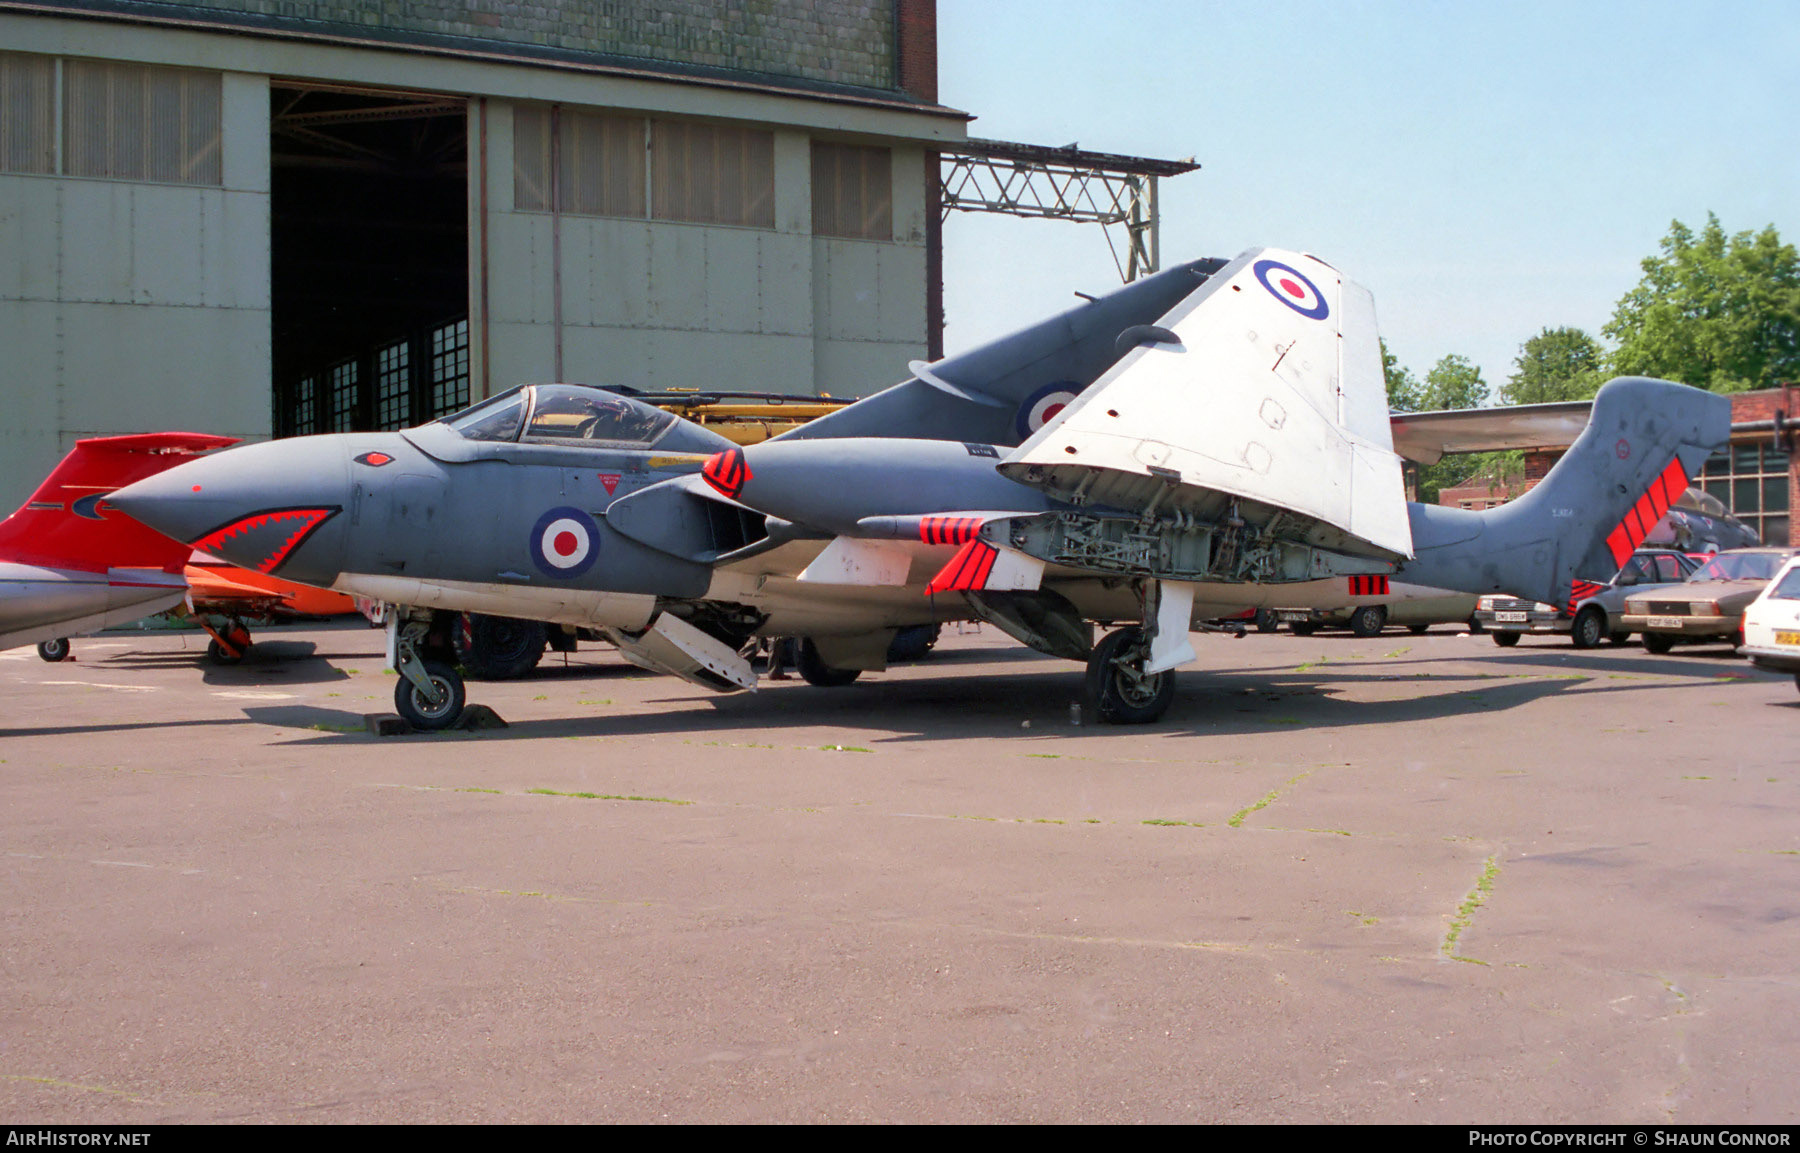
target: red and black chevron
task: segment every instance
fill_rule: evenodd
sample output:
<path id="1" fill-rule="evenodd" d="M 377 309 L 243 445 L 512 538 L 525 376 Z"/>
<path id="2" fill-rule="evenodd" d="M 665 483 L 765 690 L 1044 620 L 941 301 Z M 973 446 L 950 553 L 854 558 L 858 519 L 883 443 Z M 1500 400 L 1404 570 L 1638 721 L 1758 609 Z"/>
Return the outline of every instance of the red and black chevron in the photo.
<path id="1" fill-rule="evenodd" d="M 752 476 L 741 448 L 732 449 L 711 455 L 700 472 L 706 482 L 727 497 L 735 499 L 742 490 L 743 486 Z"/>
<path id="2" fill-rule="evenodd" d="M 977 539 L 970 539 L 924 589 L 927 596 L 946 591 L 978 590 L 984 588 L 999 553 L 996 548 Z"/>
<path id="3" fill-rule="evenodd" d="M 1676 457 L 1651 484 L 1648 489 L 1615 529 L 1605 539 L 1616 565 L 1622 567 L 1635 549 L 1643 542 L 1648 533 L 1688 487 L 1690 479 Z"/>
<path id="4" fill-rule="evenodd" d="M 1578 603 L 1595 595 L 1602 591 L 1606 586 L 1592 582 L 1577 579 L 1572 582 L 1571 594 L 1567 604 L 1566 613 L 1573 614 Z"/>
<path id="5" fill-rule="evenodd" d="M 1387 596 L 1390 591 L 1389 577 L 1385 574 L 1373 574 L 1371 575 L 1355 575 L 1348 577 L 1348 591 L 1351 596 Z"/>
<path id="6" fill-rule="evenodd" d="M 920 520 L 920 538 L 923 543 L 940 545 L 963 544 L 973 539 L 984 521 L 981 517 L 928 516 Z"/>

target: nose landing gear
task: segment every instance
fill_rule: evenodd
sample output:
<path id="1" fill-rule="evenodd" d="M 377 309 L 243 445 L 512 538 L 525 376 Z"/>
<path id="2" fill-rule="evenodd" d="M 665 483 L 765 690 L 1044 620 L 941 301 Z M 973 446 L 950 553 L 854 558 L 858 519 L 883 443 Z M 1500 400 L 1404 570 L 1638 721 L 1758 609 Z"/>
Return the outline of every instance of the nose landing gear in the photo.
<path id="1" fill-rule="evenodd" d="M 395 690 L 395 709 L 412 727 L 425 731 L 439 731 L 453 726 L 462 715 L 466 701 L 465 682 L 455 666 L 450 641 L 431 612 L 406 617 L 405 609 L 395 608 L 388 619 L 389 662 L 400 675 Z"/>

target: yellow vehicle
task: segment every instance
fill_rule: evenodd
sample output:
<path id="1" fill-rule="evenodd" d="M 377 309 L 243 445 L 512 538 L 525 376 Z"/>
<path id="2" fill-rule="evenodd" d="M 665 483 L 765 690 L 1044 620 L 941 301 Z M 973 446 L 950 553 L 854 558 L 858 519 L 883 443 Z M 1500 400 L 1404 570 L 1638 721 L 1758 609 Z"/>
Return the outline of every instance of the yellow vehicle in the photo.
<path id="1" fill-rule="evenodd" d="M 789 431 L 813 419 L 836 411 L 852 401 L 832 398 L 764 393 L 672 390 L 667 392 L 633 393 L 634 398 L 656 406 L 699 424 L 739 445 L 755 444 Z"/>

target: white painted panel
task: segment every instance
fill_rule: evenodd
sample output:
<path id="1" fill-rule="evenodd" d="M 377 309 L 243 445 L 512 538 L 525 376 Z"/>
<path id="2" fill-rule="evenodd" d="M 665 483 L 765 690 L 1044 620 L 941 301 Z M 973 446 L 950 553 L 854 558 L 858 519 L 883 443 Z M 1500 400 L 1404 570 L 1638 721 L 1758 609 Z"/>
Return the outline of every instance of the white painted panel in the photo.
<path id="1" fill-rule="evenodd" d="M 644 222 L 614 219 L 590 219 L 577 224 L 589 235 L 587 266 L 581 270 L 580 282 L 585 284 L 588 298 L 584 307 L 576 308 L 576 301 L 565 298 L 566 314 L 585 315 L 589 324 L 601 326 L 641 325 L 650 322 L 647 295 L 649 280 L 649 225 Z M 565 229 L 571 220 L 565 217 Z"/>
<path id="2" fill-rule="evenodd" d="M 491 216 L 489 263 L 489 302 L 494 324 L 548 322 L 553 314 L 552 292 L 553 272 L 551 257 L 551 217 L 538 214 L 511 214 Z M 496 386 L 502 377 L 495 375 Z"/>
<path id="3" fill-rule="evenodd" d="M 663 387 L 655 382 L 654 353 L 664 339 L 683 339 L 687 334 L 668 334 L 645 329 L 614 327 L 585 327 L 566 329 L 564 338 L 564 376 L 571 380 L 602 386 L 623 385 L 644 390 Z"/>
<path id="4" fill-rule="evenodd" d="M 759 235 L 759 313 L 757 327 L 762 333 L 799 335 L 810 338 L 814 331 L 813 282 L 814 274 L 811 238 L 764 233 Z"/>
<path id="5" fill-rule="evenodd" d="M 887 245 L 876 246 L 879 271 L 879 339 L 890 341 L 915 341 L 923 345 L 928 341 L 925 301 L 926 258 L 924 249 Z"/>
<path id="6" fill-rule="evenodd" d="M 708 326 L 721 332 L 750 333 L 758 329 L 760 274 L 759 262 L 761 231 L 747 229 L 706 229 L 705 234 L 705 274 Z"/>
<path id="7" fill-rule="evenodd" d="M 893 220 L 894 238 L 897 243 L 922 247 L 926 242 L 927 221 L 926 184 L 923 149 L 901 147 L 893 149 L 891 167 L 893 186 Z"/>
<path id="8" fill-rule="evenodd" d="M 816 331 L 822 336 L 831 339 L 877 340 L 882 338 L 879 305 L 879 246 L 863 242 L 815 239 L 815 298 L 820 312 L 815 318 Z"/>
<path id="9" fill-rule="evenodd" d="M 550 381 L 554 372 L 555 354 L 551 326 L 546 324 L 506 323 L 496 322 L 489 327 L 491 393 L 500 393 L 518 384 Z"/>
<path id="10" fill-rule="evenodd" d="M 168 428 L 253 437 L 269 435 L 270 315 L 263 311 L 88 304 L 63 306 L 62 425 L 78 435 L 136 432 Z"/>
<path id="11" fill-rule="evenodd" d="M 226 72 L 221 79 L 222 174 L 225 189 L 267 194 L 270 190 L 271 114 L 268 76 Z"/>
<path id="12" fill-rule="evenodd" d="M 271 200 L 266 194 L 226 193 L 220 199 L 218 211 L 209 215 L 210 226 L 206 238 L 205 279 L 202 292 L 207 305 L 256 309 L 271 309 Z"/>
<path id="13" fill-rule="evenodd" d="M 790 235 L 808 235 L 811 231 L 811 183 L 810 179 L 811 137 L 805 132 L 778 129 L 774 135 L 773 157 L 775 188 L 775 231 Z"/>
<path id="14" fill-rule="evenodd" d="M 44 177 L 0 176 L 0 299 L 51 300 L 58 296 L 59 180 Z"/>
<path id="15" fill-rule="evenodd" d="M 867 396 L 909 376 L 906 366 L 909 361 L 924 357 L 924 343 L 820 340 L 816 346 L 815 390 L 836 397 Z"/>
<path id="16" fill-rule="evenodd" d="M 684 225 L 656 224 L 651 226 L 649 245 L 650 279 L 648 289 L 650 323 L 663 328 L 702 329 L 708 327 L 704 273 L 706 256 L 704 228 Z"/>

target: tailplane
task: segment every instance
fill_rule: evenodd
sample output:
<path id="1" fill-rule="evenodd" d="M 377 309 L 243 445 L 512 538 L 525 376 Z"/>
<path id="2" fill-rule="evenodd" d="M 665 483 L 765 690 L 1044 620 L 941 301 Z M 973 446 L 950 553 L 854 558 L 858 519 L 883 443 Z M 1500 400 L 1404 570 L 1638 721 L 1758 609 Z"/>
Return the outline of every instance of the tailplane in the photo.
<path id="1" fill-rule="evenodd" d="M 1728 398 L 1675 383 L 1644 378 L 1620 378 L 1606 384 L 1596 396 L 1586 429 L 1540 484 L 1512 503 L 1481 512 L 1417 504 L 1409 505 L 1416 559 L 1401 566 L 1400 574 L 1408 582 L 1480 594 L 1505 593 L 1559 605 L 1569 602 L 1576 581 L 1602 583 L 1610 580 L 1713 453 L 1729 443 L 1731 408 Z"/>
<path id="2" fill-rule="evenodd" d="M 170 540 L 109 506 L 104 499 L 114 490 L 187 461 L 200 453 L 237 443 L 236 438 L 190 433 L 170 432 L 81 439 L 25 504 L 0 524 L 0 559 L 50 568 L 77 568 L 99 572 L 114 567 L 152 569 L 179 574 L 191 554 L 191 547 Z"/>

